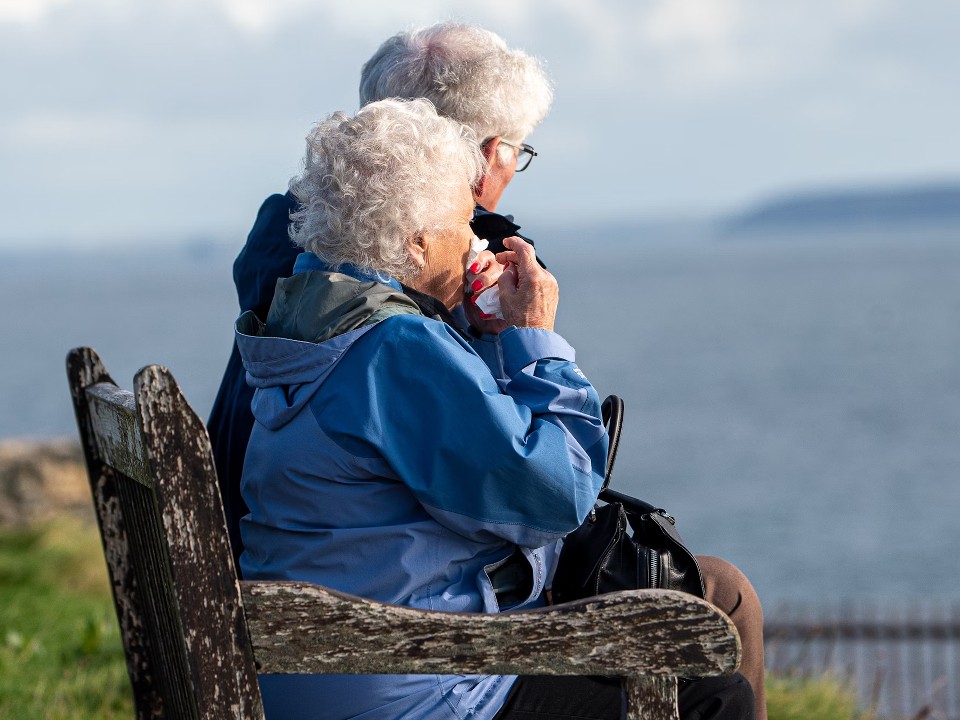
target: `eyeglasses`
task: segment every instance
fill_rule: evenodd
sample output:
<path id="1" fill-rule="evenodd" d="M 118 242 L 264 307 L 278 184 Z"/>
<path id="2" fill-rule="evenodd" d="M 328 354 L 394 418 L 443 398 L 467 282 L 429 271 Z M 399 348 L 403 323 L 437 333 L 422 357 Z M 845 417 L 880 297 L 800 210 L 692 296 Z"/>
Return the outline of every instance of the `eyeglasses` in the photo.
<path id="1" fill-rule="evenodd" d="M 515 172 L 522 172 L 529 166 L 533 158 L 538 155 L 533 147 L 525 143 L 518 145 L 508 142 L 501 138 L 499 143 L 518 150 L 517 161 Z M 485 145 L 495 138 L 489 138 L 482 144 Z"/>

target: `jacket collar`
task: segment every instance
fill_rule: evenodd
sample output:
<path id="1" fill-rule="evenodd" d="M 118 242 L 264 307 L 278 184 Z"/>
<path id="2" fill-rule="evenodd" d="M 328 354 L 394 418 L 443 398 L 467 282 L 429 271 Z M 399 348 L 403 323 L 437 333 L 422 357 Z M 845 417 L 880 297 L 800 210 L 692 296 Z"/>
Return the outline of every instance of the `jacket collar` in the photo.
<path id="1" fill-rule="evenodd" d="M 310 271 L 338 272 L 360 281 L 375 282 L 388 286 L 398 291 L 403 291 L 401 285 L 397 280 L 385 273 L 368 268 L 361 267 L 350 263 L 343 263 L 338 266 L 334 266 L 324 261 L 312 252 L 304 252 L 297 256 L 293 270 L 294 274 Z"/>
<path id="2" fill-rule="evenodd" d="M 424 316 L 442 321 L 455 329 L 463 337 L 468 337 L 461 329 L 459 323 L 441 301 L 400 282 L 385 273 L 347 263 L 342 264 L 335 268 L 311 252 L 304 252 L 297 256 L 293 270 L 294 274 L 315 270 L 341 273 L 362 281 L 381 283 L 403 293 L 416 304 Z"/>

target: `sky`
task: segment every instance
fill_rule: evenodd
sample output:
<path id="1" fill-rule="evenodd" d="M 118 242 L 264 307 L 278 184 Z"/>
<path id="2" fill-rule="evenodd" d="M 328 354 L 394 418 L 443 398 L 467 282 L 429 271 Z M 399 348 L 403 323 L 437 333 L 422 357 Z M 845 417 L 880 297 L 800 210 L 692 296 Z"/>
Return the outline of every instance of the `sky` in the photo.
<path id="1" fill-rule="evenodd" d="M 529 170 L 515 179 L 499 209 L 516 213 L 524 224 L 608 219 L 697 217 L 742 209 L 766 198 L 797 190 L 907 184 L 960 178 L 960 49 L 960 4 L 953 0 L 494 0 L 481 4 L 433 0 L 408 3 L 373 0 L 0 0 L 0 248 L 243 239 L 264 196 L 282 190 L 299 167 L 304 137 L 312 124 L 335 110 L 356 111 L 359 68 L 385 38 L 400 30 L 450 18 L 483 24 L 544 61 L 556 87 L 552 113 L 527 139 L 540 153 Z"/>

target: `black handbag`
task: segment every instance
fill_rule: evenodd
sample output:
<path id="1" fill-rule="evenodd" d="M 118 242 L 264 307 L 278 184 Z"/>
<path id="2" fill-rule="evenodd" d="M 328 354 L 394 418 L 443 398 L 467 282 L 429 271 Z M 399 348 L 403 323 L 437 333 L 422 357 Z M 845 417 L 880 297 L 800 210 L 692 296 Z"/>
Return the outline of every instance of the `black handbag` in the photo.
<path id="1" fill-rule="evenodd" d="M 703 599 L 705 592 L 698 563 L 677 532 L 675 519 L 665 511 L 643 501 L 609 489 L 609 485 L 623 421 L 623 401 L 615 396 L 610 396 L 603 402 L 603 418 L 610 440 L 604 486 L 599 496 L 600 501 L 580 527 L 565 538 L 552 586 L 553 602 L 560 603 L 620 590 L 650 588 L 664 588 L 686 591 Z"/>

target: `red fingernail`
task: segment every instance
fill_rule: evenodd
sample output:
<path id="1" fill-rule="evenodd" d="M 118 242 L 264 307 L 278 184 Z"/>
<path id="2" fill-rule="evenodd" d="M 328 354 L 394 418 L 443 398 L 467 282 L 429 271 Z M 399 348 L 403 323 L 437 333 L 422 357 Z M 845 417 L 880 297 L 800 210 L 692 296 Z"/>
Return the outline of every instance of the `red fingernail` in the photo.
<path id="1" fill-rule="evenodd" d="M 478 273 L 480 268 L 479 263 L 474 262 L 469 269 L 469 272 L 473 274 L 477 274 Z"/>
<path id="2" fill-rule="evenodd" d="M 505 261 L 503 266 L 506 268 L 510 266 L 510 262 L 509 261 Z"/>
<path id="3" fill-rule="evenodd" d="M 470 301 L 475 304 L 477 302 L 478 296 L 475 295 L 470 297 Z"/>
<path id="4" fill-rule="evenodd" d="M 479 290 L 483 287 L 483 284 L 481 280 L 477 279 L 471 285 L 471 289 L 475 292 Z"/>
<path id="5" fill-rule="evenodd" d="M 480 315 L 481 319 L 489 319 L 493 317 L 493 316 L 494 315 L 481 312 Z"/>

